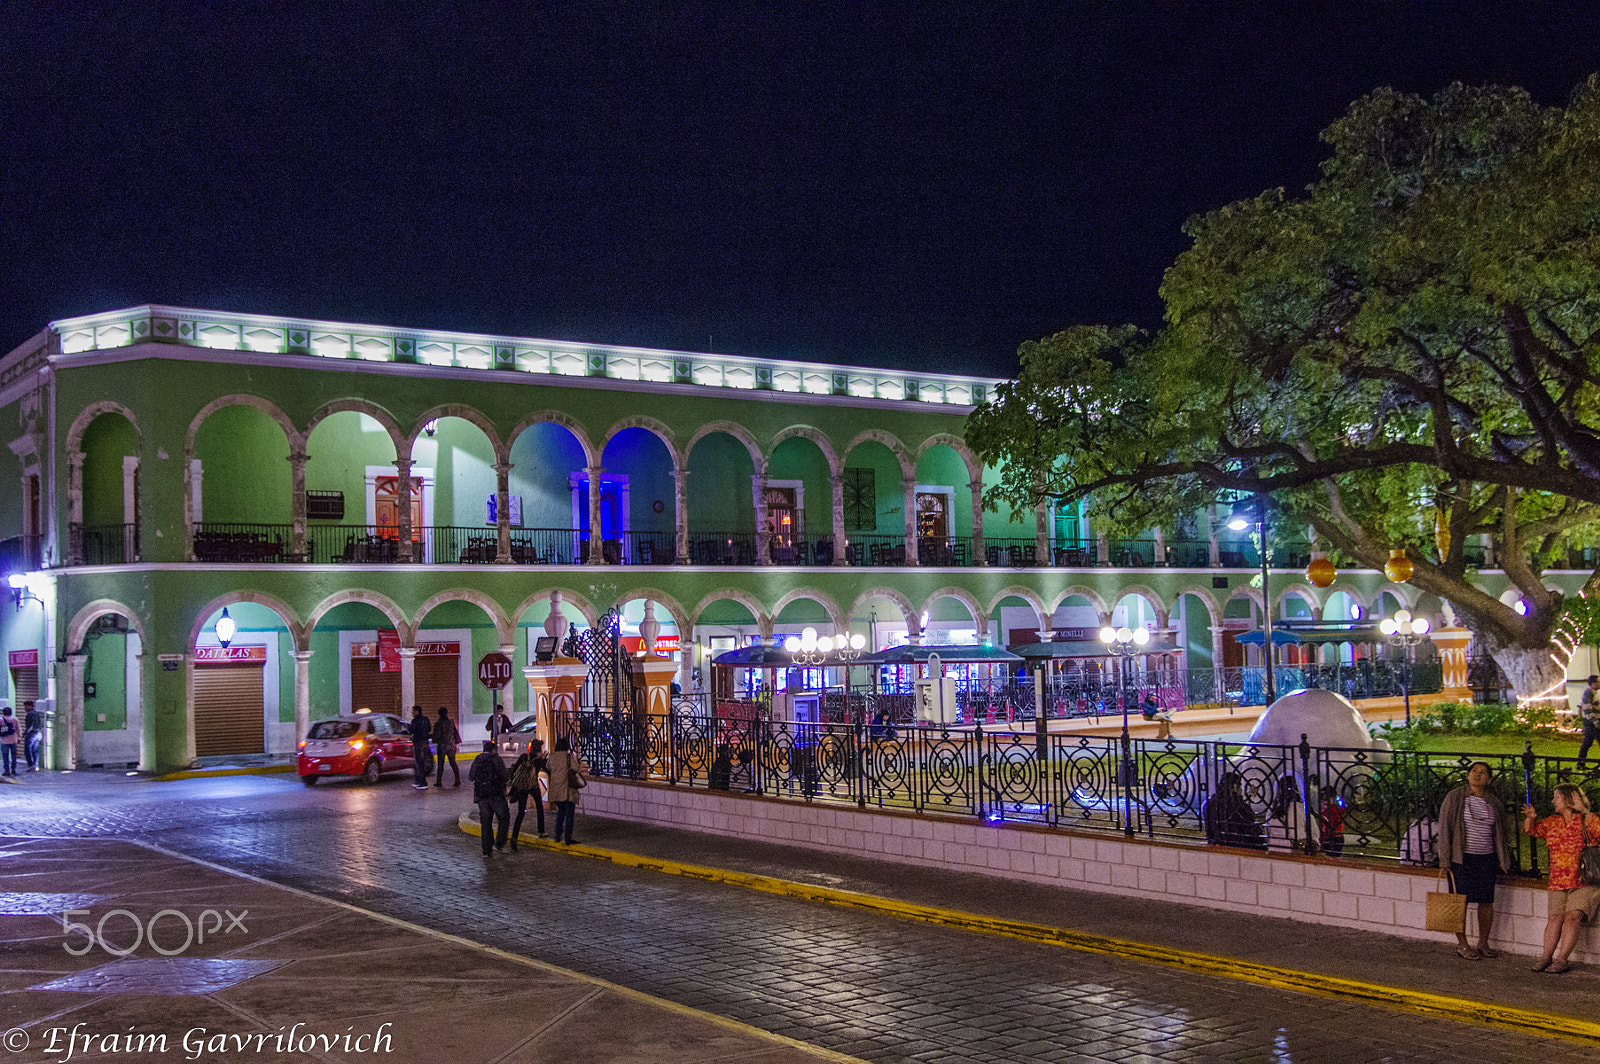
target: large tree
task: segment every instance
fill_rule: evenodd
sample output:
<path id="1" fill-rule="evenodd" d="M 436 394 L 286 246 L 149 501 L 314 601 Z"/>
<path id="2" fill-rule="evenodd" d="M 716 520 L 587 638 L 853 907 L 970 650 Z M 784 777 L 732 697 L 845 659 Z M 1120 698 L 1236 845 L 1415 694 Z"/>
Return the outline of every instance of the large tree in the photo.
<path id="1" fill-rule="evenodd" d="M 1560 666 L 1549 653 L 1563 598 L 1543 585 L 1542 569 L 1574 545 L 1594 545 L 1600 525 L 1600 78 L 1591 77 L 1564 108 L 1541 108 L 1519 89 L 1450 87 L 1430 100 L 1382 89 L 1357 102 L 1322 135 L 1332 150 L 1321 179 L 1298 198 L 1276 190 L 1190 220 L 1191 246 L 1164 279 L 1165 327 L 1153 337 L 1133 329 L 1080 326 L 1021 348 L 1021 375 L 971 416 L 967 437 L 977 455 L 1004 468 L 991 496 L 1019 505 L 1090 498 L 1099 517 L 1124 532 L 1163 522 L 1241 491 L 1269 493 L 1281 525 L 1308 527 L 1347 564 L 1382 567 L 1391 549 L 1404 549 L 1416 568 L 1413 584 L 1448 600 L 1488 646 L 1521 696 L 1564 695 Z M 1465 544 L 1482 533 L 1522 595 L 1525 614 L 1486 594 L 1472 581 Z"/>

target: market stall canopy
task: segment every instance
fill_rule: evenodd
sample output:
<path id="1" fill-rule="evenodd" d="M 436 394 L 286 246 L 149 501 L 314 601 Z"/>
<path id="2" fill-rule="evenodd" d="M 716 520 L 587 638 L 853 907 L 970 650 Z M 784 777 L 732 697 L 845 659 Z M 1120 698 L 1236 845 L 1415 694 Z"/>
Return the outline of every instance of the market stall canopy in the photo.
<path id="1" fill-rule="evenodd" d="M 713 665 L 729 667 L 760 668 L 792 667 L 795 663 L 791 654 L 780 646 L 763 644 L 744 647 L 722 653 L 712 659 Z"/>
<path id="2" fill-rule="evenodd" d="M 873 654 L 863 655 L 859 660 L 858 664 L 888 666 L 918 664 L 925 664 L 929 657 L 936 654 L 943 663 L 1020 664 L 1024 659 L 1002 648 L 978 644 L 946 645 L 906 645 L 892 647 Z"/>
<path id="3" fill-rule="evenodd" d="M 1344 623 L 1340 624 L 1286 628 L 1276 626 L 1273 631 L 1274 646 L 1309 644 L 1313 645 L 1334 644 L 1349 642 L 1362 643 L 1375 643 L 1384 641 L 1376 626 L 1368 623 Z M 1236 638 L 1236 643 L 1259 646 L 1264 642 L 1264 635 L 1260 629 L 1241 633 Z"/>
<path id="4" fill-rule="evenodd" d="M 1059 640 L 1050 642 L 1018 644 L 1010 649 L 1023 658 L 1032 660 L 1048 658 L 1052 659 L 1110 657 L 1114 654 L 1099 640 Z M 1138 649 L 1137 654 L 1166 653 L 1179 653 L 1183 650 L 1170 640 L 1152 639 L 1149 643 Z"/>

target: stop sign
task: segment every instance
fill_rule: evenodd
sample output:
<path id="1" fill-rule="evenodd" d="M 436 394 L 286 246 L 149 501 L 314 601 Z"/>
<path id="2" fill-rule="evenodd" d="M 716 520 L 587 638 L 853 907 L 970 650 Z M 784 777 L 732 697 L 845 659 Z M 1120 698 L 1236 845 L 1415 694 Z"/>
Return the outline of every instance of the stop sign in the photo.
<path id="1" fill-rule="evenodd" d="M 502 653 L 492 652 L 483 656 L 478 663 L 478 679 L 483 686 L 490 690 L 497 690 L 505 687 L 511 680 L 513 667 L 510 659 Z"/>

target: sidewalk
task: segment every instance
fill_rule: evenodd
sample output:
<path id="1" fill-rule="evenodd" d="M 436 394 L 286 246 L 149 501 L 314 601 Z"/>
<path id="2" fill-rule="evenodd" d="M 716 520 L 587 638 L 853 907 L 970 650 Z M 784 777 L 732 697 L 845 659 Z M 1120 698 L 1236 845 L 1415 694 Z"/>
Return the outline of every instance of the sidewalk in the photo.
<path id="1" fill-rule="evenodd" d="M 0 1060 L 24 1062 L 71 1059 L 322 1061 L 386 1060 L 399 1064 L 522 1062 L 665 1064 L 718 1061 L 770 1064 L 856 1060 L 544 963 L 145 846 L 119 840 L 0 838 Z M 72 923 L 98 927 L 102 941 L 85 948 L 87 932 L 63 929 L 63 912 Z M 461 1025 L 445 1018 L 479 1015 L 485 1023 Z"/>
<path id="2" fill-rule="evenodd" d="M 1508 955 L 1471 963 L 1456 956 L 1454 944 L 1424 942 L 1324 925 L 1149 900 L 1138 895 L 1117 896 L 977 876 L 580 815 L 571 858 L 590 856 L 703 879 L 708 868 L 732 873 L 734 888 L 740 875 L 767 877 L 816 889 L 794 891 L 769 882 L 755 888 L 892 913 L 898 908 L 926 910 L 901 915 L 1000 934 L 1012 934 L 1003 922 L 1062 930 L 1057 944 L 1173 965 L 1209 974 L 1383 1004 L 1409 998 L 1397 1008 L 1493 1023 L 1498 1026 L 1550 1035 L 1551 1015 L 1582 1026 L 1587 1044 L 1600 1044 L 1600 1026 L 1592 1021 L 1600 971 L 1583 965 L 1560 977 L 1531 973 L 1527 957 Z M 566 850 L 523 833 L 523 844 Z M 1251 968 L 1281 969 L 1286 978 L 1263 977 Z M 476 833 L 475 813 L 462 817 L 463 830 Z M 829 895 L 848 893 L 867 896 L 863 904 Z M 1452 1005 L 1421 1000 L 1429 995 L 1458 1000 Z"/>

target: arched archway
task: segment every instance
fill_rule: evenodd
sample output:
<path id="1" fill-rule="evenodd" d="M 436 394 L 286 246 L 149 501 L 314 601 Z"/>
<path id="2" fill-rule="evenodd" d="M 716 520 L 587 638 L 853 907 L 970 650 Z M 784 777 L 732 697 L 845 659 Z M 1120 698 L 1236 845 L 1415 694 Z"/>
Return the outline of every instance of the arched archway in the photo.
<path id="1" fill-rule="evenodd" d="M 256 395 L 236 394 L 218 398 L 202 408 L 189 426 L 185 444 L 184 482 L 185 534 L 190 538 L 189 555 L 198 561 L 253 562 L 281 560 L 293 551 L 293 475 L 289 460 L 292 454 L 304 453 L 304 439 L 278 405 Z"/>
<path id="2" fill-rule="evenodd" d="M 761 544 L 765 542 L 764 531 L 758 539 L 757 505 L 765 502 L 756 495 L 757 475 L 764 469 L 764 459 L 747 429 L 725 422 L 718 422 L 699 429 L 687 445 L 689 561 L 701 565 L 753 565 L 758 562 Z"/>
<path id="3" fill-rule="evenodd" d="M 602 454 L 600 523 L 604 542 L 603 557 L 613 564 L 672 564 L 677 560 L 678 496 L 676 481 L 679 463 L 664 426 L 654 423 L 640 425 L 620 424 L 609 433 Z M 590 529 L 592 516 L 588 503 L 589 484 L 586 477 L 579 489 L 583 503 L 575 509 L 581 528 Z M 654 419 L 637 418 L 628 420 L 650 422 Z"/>
<path id="4" fill-rule="evenodd" d="M 136 420 L 130 411 L 119 403 L 108 401 L 94 404 L 82 411 L 69 432 L 68 453 L 70 468 L 68 557 L 78 565 L 123 564 L 139 560 L 139 531 L 141 440 Z"/>
<path id="5" fill-rule="evenodd" d="M 294 609 L 275 595 L 242 589 L 220 595 L 195 612 L 186 646 L 188 653 L 189 757 L 222 757 L 293 753 L 309 719 L 309 700 L 300 676 L 304 630 Z M 234 629 L 225 645 L 216 627 L 225 610 Z"/>

